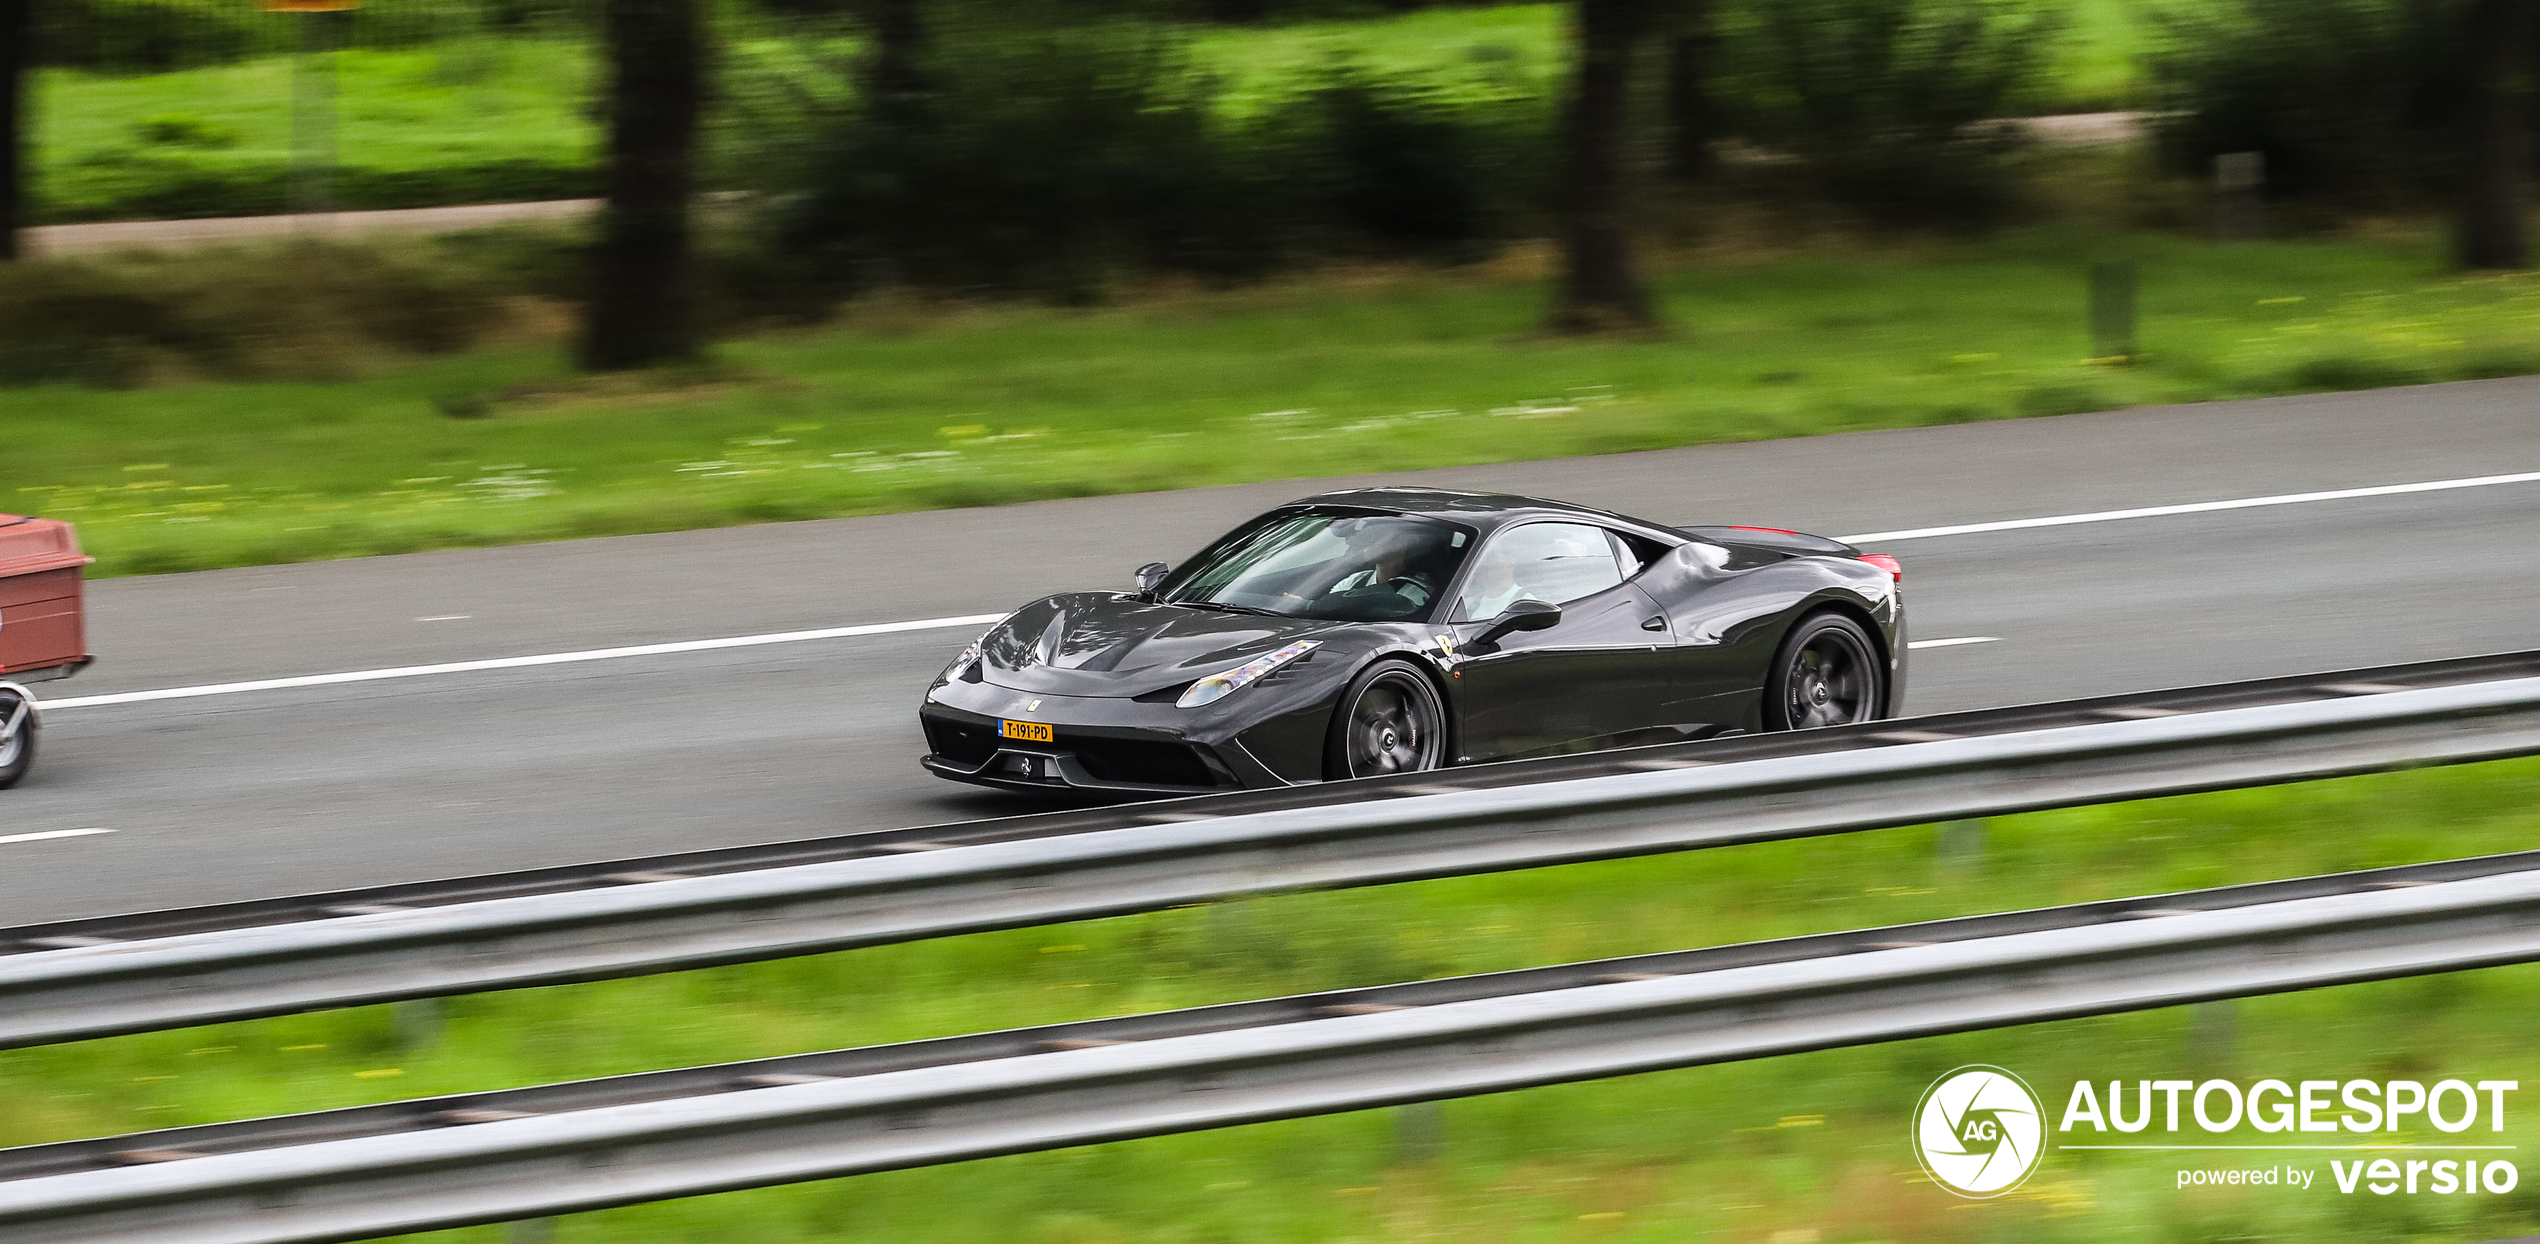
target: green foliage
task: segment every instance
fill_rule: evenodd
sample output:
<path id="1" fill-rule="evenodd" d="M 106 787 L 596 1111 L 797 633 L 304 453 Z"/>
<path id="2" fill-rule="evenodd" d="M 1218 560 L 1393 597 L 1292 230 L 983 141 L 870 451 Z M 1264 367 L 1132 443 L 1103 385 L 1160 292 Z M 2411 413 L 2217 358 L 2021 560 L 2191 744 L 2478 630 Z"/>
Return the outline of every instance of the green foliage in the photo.
<path id="1" fill-rule="evenodd" d="M 923 69 L 932 89 L 921 103 L 895 111 L 868 106 L 843 89 L 770 188 L 780 193 L 770 242 L 797 271 L 840 292 L 889 284 L 1089 302 L 1122 277 L 1164 270 L 1218 279 L 1255 275 L 1302 260 L 1345 253 L 1476 259 L 1524 210 L 1545 159 L 1539 102 L 1451 103 L 1422 84 L 1379 76 L 1348 62 L 1329 63 L 1290 91 L 1239 116 L 1220 106 L 1214 81 L 1194 69 L 1180 39 L 1151 24 L 1116 23 L 975 33 Z"/>
<path id="2" fill-rule="evenodd" d="M 34 6 L 36 63 L 118 73 L 157 73 L 230 62 L 251 54 L 276 52 L 289 45 L 289 29 L 282 20 L 264 19 L 247 5 L 209 0 L 53 0 Z"/>
<path id="3" fill-rule="evenodd" d="M 1289 188 L 1287 210 L 1324 253 L 1370 253 L 1468 262 L 1529 224 L 1549 197 L 1554 156 L 1549 101 L 1523 92 L 1458 101 L 1433 82 L 1381 75 L 1352 61 L 1335 61 L 1254 118 L 1247 139 L 1265 151 L 1275 184 Z"/>
<path id="4" fill-rule="evenodd" d="M 1719 61 L 1727 69 L 1720 89 L 1745 138 L 1797 158 L 1796 172 L 1816 195 L 1879 221 L 1967 228 L 1999 222 L 2016 206 L 2017 176 L 2007 158 L 2017 147 L 2015 130 L 1985 122 L 2008 115 L 2044 72 L 2062 27 L 2058 12 L 2036 4 L 1995 0 L 1777 0 L 1730 10 Z"/>
<path id="5" fill-rule="evenodd" d="M 55 169 L 45 185 L 45 217 L 54 223 L 87 219 L 186 219 L 276 214 L 291 210 L 293 169 L 287 159 L 270 157 L 237 159 L 205 158 L 201 151 L 227 151 L 229 144 L 159 142 L 157 147 L 100 153 Z M 381 168 L 352 164 L 337 169 L 330 181 L 334 206 L 344 211 L 551 200 L 584 197 L 597 192 L 597 174 L 590 168 L 535 159 L 490 159 L 475 164 L 417 168 Z"/>
<path id="6" fill-rule="evenodd" d="M 816 123 L 823 128 L 810 167 L 800 170 L 800 193 L 781 210 L 775 245 L 806 272 L 842 290 L 894 283 L 978 291 L 1039 293 L 1066 302 L 1097 296 L 1116 268 L 1153 266 L 1166 256 L 1208 254 L 1242 231 L 1245 201 L 1214 140 L 1217 121 L 1172 44 L 1150 28 L 1045 28 L 966 44 L 923 66 L 933 88 L 922 102 L 889 115 L 860 101 Z"/>
<path id="7" fill-rule="evenodd" d="M 2217 0 L 2206 7 L 2165 14 L 2152 66 L 2158 92 L 2157 124 L 2164 152 L 2174 167 L 2191 176 L 2208 176 L 2216 154 L 2253 151 L 2264 152 L 2269 193 L 2290 197 L 2319 196 L 2386 206 L 2436 192 L 2450 176 L 2458 153 L 2462 5 L 2454 0 Z"/>
<path id="8" fill-rule="evenodd" d="M 255 0 L 40 0 L 36 5 L 35 63 L 115 74 L 153 74 L 232 63 L 253 56 L 271 56 L 298 47 L 310 23 L 316 23 L 321 47 L 396 48 L 467 38 L 481 32 L 563 28 L 576 22 L 579 6 L 571 0 L 388 0 L 344 12 L 313 14 L 264 11 Z"/>
<path id="9" fill-rule="evenodd" d="M 502 321 L 493 282 L 419 245 L 404 249 L 309 244 L 186 255 L 142 252 L 99 259 L 34 260 L 0 267 L 0 386 L 64 381 L 123 387 L 162 377 L 269 375 L 324 377 L 385 354 L 447 353 L 472 344 Z"/>
<path id="10" fill-rule="evenodd" d="M 1060 188 L 1063 205 L 1099 204 L 1128 223 L 1066 227 L 1067 248 L 1094 258 L 1044 261 L 1044 226 L 995 220 L 996 204 L 956 209 L 994 222 L 997 281 L 1046 293 L 1101 284 L 1086 273 L 1167 269 L 1231 276 L 1318 255 L 1386 252 L 1460 259 L 1537 228 L 1553 170 L 1549 126 L 1567 52 L 1559 5 L 1427 10 L 1392 19 L 1190 28 L 1107 20 L 1069 24 L 955 6 L 963 23 L 945 42 L 943 75 L 965 117 L 945 137 L 966 155 L 1025 156 L 1012 172 L 970 169 L 948 154 L 899 153 L 912 174 L 966 193 Z M 1956 119 L 2059 106 L 2072 39 L 2048 47 L 2021 91 L 2003 92 L 2005 64 L 2041 26 L 2024 5 L 1997 5 L 1967 47 L 1948 45 L 1967 17 L 1951 0 L 1809 0 L 1803 13 L 1732 4 L 1731 111 L 1770 163 L 1750 169 L 1777 191 L 1821 199 L 1833 192 L 1898 218 L 1997 214 L 2006 199 L 1999 132 L 1947 136 Z M 338 55 L 342 203 L 359 209 L 589 195 L 596 189 L 591 48 L 566 0 L 433 2 L 365 7 L 347 33 L 352 49 Z M 249 60 L 187 49 L 81 54 L 40 79 L 37 189 L 43 222 L 266 213 L 288 202 L 290 62 L 291 15 L 255 12 L 244 0 L 94 0 L 100 3 L 196 4 L 206 20 L 247 22 Z M 781 18 L 729 6 L 707 177 L 716 188 L 795 186 L 858 142 L 850 68 L 861 42 L 843 9 Z M 2093 38 L 2087 91 L 2115 91 L 2129 25 L 2110 0 L 2078 0 Z M 1069 117 L 1097 121 L 1086 134 L 1061 133 L 1000 94 L 1000 81 L 1033 92 L 1073 93 Z M 135 130 L 165 117 L 197 118 L 222 145 L 162 141 Z M 1849 116 L 1855 135 L 1801 153 L 1800 133 L 1819 115 Z M 90 24 L 139 38 L 166 23 Z M 1120 202 L 1142 186 L 1166 195 L 1152 206 Z M 892 216 L 869 196 L 853 214 Z M 926 267 L 978 266 L 936 255 Z M 1124 111 L 1134 97 L 1164 115 Z M 797 277 L 780 257 L 769 279 Z M 830 167 L 831 190 L 854 177 Z"/>

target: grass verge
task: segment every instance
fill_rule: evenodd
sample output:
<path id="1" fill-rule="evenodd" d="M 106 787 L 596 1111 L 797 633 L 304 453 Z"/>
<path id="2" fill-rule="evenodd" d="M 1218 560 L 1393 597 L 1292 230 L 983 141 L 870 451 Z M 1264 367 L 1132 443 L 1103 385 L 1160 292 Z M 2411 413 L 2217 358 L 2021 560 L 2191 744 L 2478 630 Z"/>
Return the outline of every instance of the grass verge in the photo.
<path id="1" fill-rule="evenodd" d="M 595 193 L 596 128 L 587 112 L 591 71 L 586 47 L 563 41 L 487 38 L 403 51 L 352 50 L 339 53 L 336 202 L 349 210 L 570 198 Z M 292 61 L 275 58 L 156 75 L 114 76 L 57 70 L 39 74 L 34 150 L 42 222 L 252 215 L 288 210 L 291 160 Z"/>
<path id="2" fill-rule="evenodd" d="M 1650 340 L 1554 340 L 1531 335 L 1544 300 L 1541 254 L 1522 250 L 1477 269 L 1330 273 L 1231 292 L 1158 291 L 1094 311 L 866 301 L 831 326 L 729 342 L 713 366 L 688 372 L 576 380 L 553 348 L 484 349 L 327 383 L 217 382 L 120 391 L 64 386 L 0 390 L 0 507 L 78 521 L 105 574 L 143 573 L 1632 450 L 2540 371 L 2540 282 L 2529 276 L 2444 278 L 2435 237 L 2239 244 L 2051 228 L 1982 243 L 1765 257 L 1726 238 L 1657 281 L 1676 333 Z M 2142 265 L 2144 359 L 2128 367 L 2086 360 L 2085 263 L 2120 257 Z"/>
<path id="3" fill-rule="evenodd" d="M 2055 1152 L 2022 1191 L 1995 1202 L 1958 1202 L 1924 1183 L 1904 1142 L 1908 1110 L 1941 1070 L 1975 1061 L 2012 1066 L 2051 1097 L 2074 1078 L 2540 1079 L 2528 1018 L 2540 1010 L 2540 967 L 2517 967 L 1879 1045 L 1449 1102 L 1435 1157 L 1402 1154 L 1392 1112 L 1349 1114 L 579 1215 L 560 1224 L 560 1241 L 1223 1242 L 1386 1239 L 1868 1241 L 2472 1240 L 2516 1235 L 2540 1227 L 2540 1179 L 2504 1196 L 2387 1197 L 2336 1194 L 2321 1155 L 2297 1155 L 2322 1173 L 2314 1189 L 2173 1189 L 2174 1168 L 2265 1164 L 2272 1157 Z M 1926 828 L 1319 895 L 1296 895 L 702 972 L 455 1000 L 436 1042 L 401 1047 L 389 1007 L 313 1015 L 0 1054 L 0 1145 L 1403 980 L 2446 858 L 2527 847 L 2540 826 L 2540 761 L 2527 760 L 1998 818 L 1979 857 L 1939 858 Z M 2529 1104 L 2514 1098 L 2498 1145 L 2540 1139 Z"/>

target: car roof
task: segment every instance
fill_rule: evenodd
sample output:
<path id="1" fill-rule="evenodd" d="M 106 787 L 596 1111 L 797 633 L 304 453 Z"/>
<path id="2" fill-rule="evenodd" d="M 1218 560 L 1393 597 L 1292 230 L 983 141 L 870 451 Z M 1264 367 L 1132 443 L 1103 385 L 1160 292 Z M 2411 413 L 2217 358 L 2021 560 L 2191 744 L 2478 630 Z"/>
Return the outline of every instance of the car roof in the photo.
<path id="1" fill-rule="evenodd" d="M 1328 492 L 1292 501 L 1285 508 L 1330 505 L 1421 515 L 1456 521 L 1487 531 L 1521 520 L 1541 518 L 1588 518 L 1607 525 L 1620 525 L 1637 532 L 1682 541 L 1684 534 L 1650 521 L 1561 501 L 1511 494 L 1415 487 L 1377 487 Z"/>

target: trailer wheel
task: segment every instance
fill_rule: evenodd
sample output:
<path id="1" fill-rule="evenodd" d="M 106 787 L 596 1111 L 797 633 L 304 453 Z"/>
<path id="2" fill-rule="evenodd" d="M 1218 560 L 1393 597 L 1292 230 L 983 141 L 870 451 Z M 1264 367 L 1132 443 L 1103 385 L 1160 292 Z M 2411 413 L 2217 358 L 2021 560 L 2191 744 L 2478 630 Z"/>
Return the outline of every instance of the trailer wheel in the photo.
<path id="1" fill-rule="evenodd" d="M 6 789 L 16 784 L 30 768 L 36 753 L 40 722 L 34 697 L 23 687 L 13 684 L 0 683 L 0 789 Z"/>

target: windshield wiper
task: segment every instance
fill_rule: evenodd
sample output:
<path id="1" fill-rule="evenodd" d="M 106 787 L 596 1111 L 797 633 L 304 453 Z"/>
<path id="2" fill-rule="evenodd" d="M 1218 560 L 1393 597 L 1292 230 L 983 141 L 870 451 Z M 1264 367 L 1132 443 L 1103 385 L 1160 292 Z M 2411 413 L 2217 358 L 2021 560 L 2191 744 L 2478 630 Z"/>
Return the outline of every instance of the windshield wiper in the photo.
<path id="1" fill-rule="evenodd" d="M 1174 599 L 1164 603 L 1188 607 L 1235 613 L 1284 618 L 1294 616 L 1269 609 L 1212 601 L 1188 599 Z"/>

